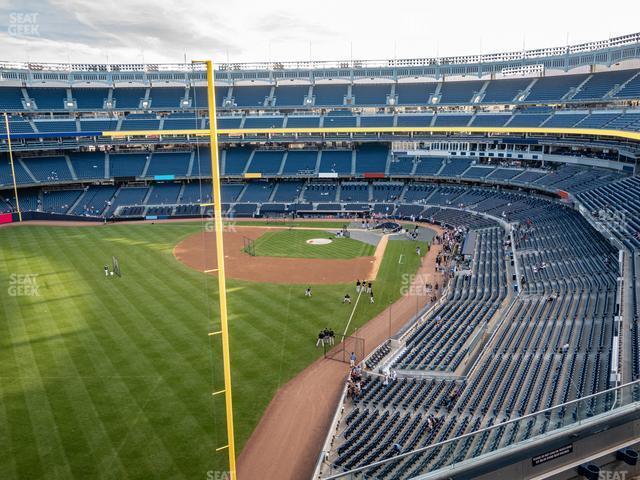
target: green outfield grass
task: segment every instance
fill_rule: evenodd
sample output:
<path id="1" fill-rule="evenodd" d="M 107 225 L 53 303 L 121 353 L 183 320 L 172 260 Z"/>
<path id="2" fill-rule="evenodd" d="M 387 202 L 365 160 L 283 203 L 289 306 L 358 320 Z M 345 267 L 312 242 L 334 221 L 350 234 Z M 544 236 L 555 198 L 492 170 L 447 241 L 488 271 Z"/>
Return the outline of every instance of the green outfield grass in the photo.
<path id="1" fill-rule="evenodd" d="M 0 479 L 94 479 L 205 478 L 208 470 L 226 470 L 226 452 L 215 453 L 215 449 L 226 444 L 222 396 L 212 397 L 211 393 L 222 388 L 219 338 L 206 335 L 217 328 L 216 278 L 189 269 L 175 260 L 171 252 L 176 243 L 202 228 L 197 224 L 143 224 L 82 227 L 30 226 L 0 229 L 0 445 Z M 228 281 L 237 444 L 240 451 L 277 388 L 322 354 L 314 345 L 316 332 L 325 326 L 342 333 L 351 309 L 340 300 L 354 285 L 315 286 L 313 298 L 305 298 L 301 286 Z M 374 289 L 379 300 L 374 306 L 362 301 L 349 329 L 357 328 L 399 296 L 403 275 L 414 271 L 418 261 L 412 241 L 390 242 Z M 124 277 L 106 280 L 102 270 L 113 254 L 118 256 Z M 400 254 L 408 260 L 399 264 Z"/>
<path id="2" fill-rule="evenodd" d="M 266 232 L 254 241 L 254 251 L 256 256 L 265 256 L 299 258 L 316 258 L 349 259 L 364 256 L 372 256 L 375 252 L 375 247 L 369 244 L 348 238 L 337 238 L 330 232 L 314 230 L 274 230 Z M 308 239 L 323 238 L 332 239 L 331 243 L 324 245 L 313 245 L 306 243 Z"/>

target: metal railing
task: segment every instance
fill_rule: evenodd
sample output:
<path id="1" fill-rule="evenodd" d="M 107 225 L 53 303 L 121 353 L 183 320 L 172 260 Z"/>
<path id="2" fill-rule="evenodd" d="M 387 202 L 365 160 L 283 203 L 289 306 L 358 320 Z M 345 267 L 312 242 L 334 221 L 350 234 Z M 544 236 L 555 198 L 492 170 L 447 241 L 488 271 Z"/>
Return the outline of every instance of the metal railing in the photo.
<path id="1" fill-rule="evenodd" d="M 495 53 L 445 57 L 429 57 L 406 59 L 366 60 L 255 62 L 221 63 L 215 65 L 218 71 L 248 71 L 252 70 L 271 71 L 294 70 L 347 69 L 417 67 L 476 64 L 519 61 L 584 53 L 627 46 L 640 43 L 640 32 L 607 39 L 567 46 Z M 30 62 L 6 62 L 0 62 L 0 70 L 18 70 L 38 72 L 183 72 L 205 71 L 202 66 L 186 63 L 164 64 L 142 64 L 138 63 L 124 64 L 60 63 Z"/>
<path id="2" fill-rule="evenodd" d="M 583 397 L 514 419 L 424 447 L 377 461 L 368 465 L 349 470 L 330 464 L 325 460 L 322 478 L 326 480 L 349 479 L 376 479 L 384 469 L 394 470 L 410 464 L 403 475 L 407 478 L 432 471 L 441 471 L 451 469 L 471 459 L 495 457 L 507 452 L 512 448 L 540 440 L 561 429 L 568 429 L 582 425 L 584 422 L 605 419 L 621 408 L 640 403 L 640 379 L 633 382 Z M 482 441 L 488 447 L 496 437 L 500 446 L 495 449 L 482 450 L 475 456 L 471 451 L 471 445 L 477 445 Z M 512 442 L 504 441 L 515 434 Z M 432 465 L 436 460 L 437 470 Z M 391 468 L 392 463 L 396 464 Z"/>

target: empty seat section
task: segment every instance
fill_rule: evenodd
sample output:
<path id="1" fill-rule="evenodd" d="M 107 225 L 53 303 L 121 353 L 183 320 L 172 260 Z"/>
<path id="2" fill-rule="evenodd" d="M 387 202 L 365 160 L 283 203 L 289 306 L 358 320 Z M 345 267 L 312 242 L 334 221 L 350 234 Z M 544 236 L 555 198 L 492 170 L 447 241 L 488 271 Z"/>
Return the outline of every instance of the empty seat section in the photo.
<path id="1" fill-rule="evenodd" d="M 352 151 L 350 150 L 337 151 L 327 150 L 322 151 L 321 160 L 319 168 L 319 173 L 329 173 L 333 172 L 339 174 L 350 174 L 352 170 Z"/>
<path id="2" fill-rule="evenodd" d="M 315 99 L 314 105 L 319 106 L 339 106 L 344 104 L 344 98 L 347 94 L 348 90 L 348 84 L 316 84 L 313 89 L 313 95 Z"/>
<path id="3" fill-rule="evenodd" d="M 360 127 L 393 127 L 394 117 L 390 115 L 377 115 L 375 116 L 361 116 L 360 121 Z"/>
<path id="4" fill-rule="evenodd" d="M 23 158 L 22 160 L 25 165 L 37 180 L 44 183 L 55 182 L 59 181 L 72 180 L 71 173 L 66 162 L 66 158 L 62 156 L 53 156 L 49 157 L 37 157 Z"/>
<path id="5" fill-rule="evenodd" d="M 109 154 L 109 175 L 112 177 L 141 177 L 147 161 L 149 154 L 139 153 L 124 153 L 120 154 Z"/>
<path id="6" fill-rule="evenodd" d="M 173 109 L 181 107 L 181 101 L 185 96 L 185 88 L 179 87 L 154 87 L 150 89 L 149 98 L 151 102 L 151 107 L 155 110 L 163 108 L 173 108 Z"/>
<path id="7" fill-rule="evenodd" d="M 597 73 L 592 76 L 580 89 L 572 98 L 571 100 L 579 100 L 600 99 L 604 98 L 607 93 L 623 84 L 631 78 L 638 70 L 623 70 L 621 71 L 616 71 Z"/>
<path id="8" fill-rule="evenodd" d="M 233 94 L 234 102 L 238 107 L 264 107 L 266 99 L 269 95 L 271 91 L 271 86 L 259 85 L 254 86 L 234 86 L 232 96 Z"/>
<path id="9" fill-rule="evenodd" d="M 309 150 L 295 151 L 290 150 L 287 154 L 283 171 L 283 175 L 295 175 L 300 174 L 305 175 L 309 175 L 315 172 L 318 156 L 318 151 L 314 150 Z"/>
<path id="10" fill-rule="evenodd" d="M 225 175 L 241 175 L 245 169 L 250 156 L 252 152 L 252 148 L 248 147 L 239 147 L 237 148 L 231 148 L 226 151 L 225 171 Z"/>
<path id="11" fill-rule="evenodd" d="M 50 191 L 44 190 L 42 193 L 42 211 L 50 213 L 66 214 L 79 197 L 84 191 L 80 189 L 73 189 L 71 190 L 58 190 Z"/>
<path id="12" fill-rule="evenodd" d="M 256 150 L 247 169 L 247 173 L 260 173 L 264 175 L 274 175 L 278 173 L 282 162 L 284 151 L 268 150 Z"/>
<path id="13" fill-rule="evenodd" d="M 391 92 L 391 84 L 354 84 L 352 87 L 352 96 L 354 105 L 370 106 L 384 106 L 387 102 L 387 97 Z"/>
<path id="14" fill-rule="evenodd" d="M 481 103 L 510 103 L 517 100 L 517 96 L 526 89 L 528 85 L 532 82 L 532 78 L 508 79 L 494 80 L 490 81 L 484 93 Z"/>
<path id="15" fill-rule="evenodd" d="M 410 175 L 412 172 L 415 164 L 414 161 L 414 157 L 404 156 L 397 156 L 393 155 L 391 159 L 389 166 L 389 175 Z"/>
<path id="16" fill-rule="evenodd" d="M 139 109 L 141 100 L 144 99 L 146 92 L 146 88 L 134 87 L 118 87 L 113 90 L 112 98 L 115 101 L 114 108 L 121 109 Z"/>
<path id="17" fill-rule="evenodd" d="M 186 176 L 191 158 L 191 152 L 175 152 L 171 153 L 154 153 L 151 158 L 146 174 L 147 177 L 159 175 L 165 175 Z"/>
<path id="18" fill-rule="evenodd" d="M 63 88 L 39 87 L 35 88 L 27 88 L 27 93 L 30 99 L 34 100 L 39 111 L 40 110 L 63 110 L 65 107 L 65 102 L 67 99 L 67 90 Z"/>
<path id="19" fill-rule="evenodd" d="M 103 109 L 104 103 L 109 97 L 109 88 L 73 88 L 71 91 L 72 98 L 76 101 L 76 107 L 79 109 Z"/>
<path id="20" fill-rule="evenodd" d="M 320 125 L 320 116 L 303 116 L 297 117 L 293 116 L 289 116 L 287 120 L 286 128 L 318 128 Z"/>
<path id="21" fill-rule="evenodd" d="M 17 87 L 0 87 L 0 110 L 5 111 L 16 111 L 24 109 L 22 101 L 23 101 L 23 97 L 22 93 L 21 88 Z"/>
<path id="22" fill-rule="evenodd" d="M 576 75 L 564 75 L 544 77 L 538 79 L 531 89 L 525 100 L 527 102 L 537 101 L 541 102 L 552 101 L 559 101 L 573 89 L 577 88 L 588 76 L 584 74 L 578 74 Z"/>
<path id="23" fill-rule="evenodd" d="M 272 194 L 275 183 L 273 182 L 254 181 L 249 183 L 242 196 L 240 200 L 243 202 L 264 202 L 268 201 Z"/>
<path id="24" fill-rule="evenodd" d="M 79 180 L 90 179 L 100 179 L 105 177 L 105 153 L 101 152 L 90 152 L 86 153 L 72 153 L 69 157 L 76 175 Z"/>
<path id="25" fill-rule="evenodd" d="M 182 187 L 180 183 L 160 183 L 153 186 L 146 203 L 149 205 L 165 205 L 176 204 L 178 201 L 178 196 Z"/>
<path id="26" fill-rule="evenodd" d="M 13 184 L 13 178 L 11 172 L 11 168 L 8 155 L 0 152 L 0 185 L 9 186 Z M 16 161 L 14 157 L 14 166 L 16 181 L 16 183 L 23 184 L 30 183 L 34 183 L 34 181 L 23 168 L 20 162 Z"/>
<path id="27" fill-rule="evenodd" d="M 369 198 L 369 187 L 367 183 L 350 183 L 346 182 L 341 185 L 340 198 L 341 202 L 368 202 Z"/>
<path id="28" fill-rule="evenodd" d="M 398 115 L 397 120 L 397 127 L 411 127 L 415 126 L 422 127 L 428 127 L 431 123 L 434 115 Z"/>
<path id="29" fill-rule="evenodd" d="M 107 206 L 107 204 L 111 199 L 118 187 L 113 186 L 99 186 L 91 185 L 85 192 L 78 203 L 70 213 L 77 215 L 87 216 L 97 216 L 102 214 Z"/>
<path id="30" fill-rule="evenodd" d="M 385 172 L 389 151 L 388 147 L 385 145 L 373 144 L 363 144 L 357 149 L 356 156 L 356 174 L 371 173 L 379 173 L 383 174 Z"/>
<path id="31" fill-rule="evenodd" d="M 282 128 L 284 117 L 280 116 L 274 117 L 256 117 L 248 116 L 245 120 L 243 127 L 247 129 L 254 128 Z"/>
<path id="32" fill-rule="evenodd" d="M 544 127 L 573 127 L 577 123 L 585 118 L 587 114 L 562 114 L 556 113 L 545 123 Z"/>
<path id="33" fill-rule="evenodd" d="M 335 183 L 311 183 L 306 186 L 303 195 L 304 199 L 309 202 L 331 202 L 335 201 L 337 186 Z"/>
<path id="34" fill-rule="evenodd" d="M 442 104 L 461 104 L 470 103 L 474 94 L 478 93 L 482 87 L 484 83 L 483 81 L 446 81 L 442 83 L 440 91 L 441 97 L 439 103 Z"/>
<path id="35" fill-rule="evenodd" d="M 293 202 L 297 201 L 299 197 L 303 187 L 303 183 L 294 181 L 281 181 L 283 182 L 278 182 L 276 191 L 273 197 L 273 202 Z"/>
<path id="36" fill-rule="evenodd" d="M 438 114 L 436 117 L 434 126 L 451 126 L 462 127 L 467 125 L 471 118 L 471 115 L 458 115 Z"/>
<path id="37" fill-rule="evenodd" d="M 503 115 L 499 114 L 489 115 L 490 114 L 483 115 L 479 114 L 475 116 L 473 121 L 471 125 L 479 127 L 503 127 L 512 115 Z"/>
<path id="38" fill-rule="evenodd" d="M 35 121 L 34 123 L 39 132 L 44 133 L 62 133 L 73 132 L 77 131 L 77 128 L 75 120 L 72 121 L 68 120 L 57 120 L 52 121 L 50 120 L 44 120 L 42 121 Z"/>
<path id="39" fill-rule="evenodd" d="M 275 96 L 275 106 L 280 107 L 299 107 L 304 105 L 304 99 L 308 94 L 310 87 L 309 85 L 278 85 L 275 89 L 274 98 Z"/>
<path id="40" fill-rule="evenodd" d="M 438 83 L 433 82 L 431 83 L 398 83 L 395 90 L 397 98 L 397 105 L 427 105 L 429 101 L 430 96 L 435 93 Z"/>
<path id="41" fill-rule="evenodd" d="M 357 124 L 357 118 L 349 112 L 332 112 L 328 115 L 324 117 L 324 128 L 350 127 L 355 127 Z"/>
<path id="42" fill-rule="evenodd" d="M 545 114 L 516 114 L 508 125 L 510 127 L 539 127 L 549 116 Z"/>
<path id="43" fill-rule="evenodd" d="M 471 164 L 471 160 L 467 159 L 449 159 L 449 160 L 443 169 L 439 172 L 438 176 L 454 176 L 461 175 Z"/>
<path id="44" fill-rule="evenodd" d="M 445 158 L 439 157 L 419 157 L 417 160 L 415 175 L 435 176 L 442 167 Z"/>

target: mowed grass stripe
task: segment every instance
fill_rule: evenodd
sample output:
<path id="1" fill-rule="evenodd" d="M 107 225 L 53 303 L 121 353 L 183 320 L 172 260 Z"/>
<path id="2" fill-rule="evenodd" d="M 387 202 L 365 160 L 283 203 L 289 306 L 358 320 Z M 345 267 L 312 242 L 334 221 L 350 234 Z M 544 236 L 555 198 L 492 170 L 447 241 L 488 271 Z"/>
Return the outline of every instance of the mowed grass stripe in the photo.
<path id="1" fill-rule="evenodd" d="M 153 324 L 145 322 L 146 324 L 147 330 L 139 330 L 139 335 L 136 337 L 145 337 L 156 338 L 153 350 L 157 350 L 160 355 L 166 356 L 167 351 L 173 350 L 177 356 L 181 356 L 181 355 L 170 342 L 158 342 L 157 337 L 165 337 L 161 330 L 155 327 L 160 324 L 158 323 Z M 191 365 L 183 365 L 183 371 L 188 372 L 196 372 L 191 367 Z M 141 294 L 140 297 L 145 298 L 149 298 L 153 304 L 152 297 L 149 296 L 150 292 L 145 291 L 145 294 Z M 137 309 L 137 305 L 130 305 L 132 309 Z M 104 282 L 110 283 L 112 280 L 103 279 Z M 151 369 L 154 367 L 150 365 L 144 368 Z M 190 361 L 186 358 L 182 359 L 186 362 Z M 114 284 L 119 280 L 113 279 Z M 145 350 L 144 345 L 140 349 Z M 187 352 L 190 350 L 186 349 L 183 351 Z M 132 267 L 136 267 L 135 263 Z M 125 314 L 122 318 L 126 318 Z M 149 347 L 147 347 L 148 352 Z"/>
<path id="2" fill-rule="evenodd" d="M 92 396 L 89 392 L 91 381 L 90 376 L 86 384 L 78 369 L 77 364 L 84 370 L 93 366 L 92 356 L 81 356 L 82 362 L 75 362 L 69 357 L 65 363 L 69 374 L 73 377 L 73 370 L 77 371 L 77 378 L 63 381 L 61 390 L 67 392 L 66 404 L 71 406 L 75 412 L 73 416 L 66 415 L 57 423 L 62 424 L 71 417 L 81 419 L 86 423 L 85 428 L 68 425 L 68 436 L 65 440 L 64 446 L 72 449 L 70 455 L 77 455 L 77 450 L 90 452 L 99 458 L 109 459 L 101 465 L 92 462 L 90 457 L 83 462 L 74 462 L 76 477 L 90 476 L 97 478 L 102 477 L 105 472 L 113 473 L 115 469 L 119 475 L 126 477 L 127 473 L 117 454 L 117 443 L 121 442 L 121 438 L 112 438 L 108 435 L 95 406 Z M 131 395 L 130 390 L 121 379 L 110 376 L 105 376 L 100 383 L 100 397 L 108 396 L 113 403 L 124 409 L 135 402 L 135 397 Z M 88 431 L 105 432 L 105 438 L 99 438 L 92 442 L 88 438 L 86 448 L 76 445 L 79 437 L 77 432 L 86 430 L 89 424 L 96 426 Z M 73 297 L 68 305 L 76 305 L 76 312 L 69 312 L 68 317 L 78 321 L 85 318 L 80 312 L 77 303 L 78 297 Z M 95 338 L 92 328 L 84 328 L 82 345 Z M 94 265 L 96 259 L 91 256 L 76 257 L 85 260 L 81 263 L 86 266 Z M 145 470 L 156 473 L 162 472 L 154 472 L 154 465 L 148 462 L 148 458 L 139 459 L 145 466 Z M 66 262 L 70 260 L 67 255 L 67 249 L 63 247 L 56 249 Z M 103 351 L 102 363 L 108 362 L 109 356 Z M 74 251 L 82 253 L 88 253 L 78 245 Z M 64 402 L 57 411 L 64 411 Z M 94 371 L 95 377 L 99 378 L 100 372 Z M 128 401 L 122 402 L 124 392 Z M 138 407 L 138 414 L 142 414 L 142 409 Z M 68 392 L 71 386 L 75 387 L 72 392 Z M 101 450 L 108 446 L 108 451 Z M 65 284 L 60 284 L 63 289 Z M 170 453 L 165 450 L 166 455 Z"/>
<path id="3" fill-rule="evenodd" d="M 338 238 L 331 232 L 311 230 L 274 230 L 267 231 L 254 241 L 255 255 L 260 256 L 299 258 L 334 259 L 350 259 L 365 256 L 372 256 L 375 252 L 375 246 L 348 238 Z M 321 245 L 312 245 L 305 242 L 312 239 L 329 239 L 332 243 Z"/>
<path id="4" fill-rule="evenodd" d="M 16 428 L 31 430 L 33 441 L 28 450 L 19 449 L 16 454 L 20 462 L 24 453 L 29 457 L 28 463 L 36 462 L 38 475 L 56 479 L 70 478 L 72 474 L 68 458 L 66 456 L 52 409 L 49 403 L 32 346 L 29 342 L 23 342 L 20 356 L 12 348 L 12 352 L 16 355 L 17 372 L 21 377 L 21 393 L 24 397 L 24 403 L 27 418 L 22 419 L 24 423 Z M 20 304 L 14 308 L 14 314 L 7 317 L 9 335 L 13 342 L 16 337 L 27 338 L 27 329 Z M 25 272 L 29 271 L 17 258 L 14 266 Z M 12 242 L 13 251 L 17 251 L 17 241 Z M 21 467 L 32 469 L 33 466 L 22 463 Z M 32 451 L 35 445 L 36 452 Z"/>
<path id="5" fill-rule="evenodd" d="M 58 425 L 63 425 L 67 428 L 59 429 L 68 458 L 75 455 L 75 447 L 100 457 L 108 455 L 113 451 L 113 445 L 97 412 L 82 376 L 70 353 L 70 349 L 67 345 L 68 341 L 58 327 L 57 323 L 51 322 L 51 330 L 47 333 L 61 339 L 55 343 L 62 346 L 58 348 L 47 348 L 51 343 L 46 343 L 42 346 L 48 350 L 51 357 L 52 363 L 41 360 L 41 365 L 56 365 L 56 370 L 65 375 L 60 380 L 61 387 L 57 391 L 60 395 L 47 394 Z M 73 297 L 65 282 L 56 275 L 58 265 L 50 261 L 46 270 L 53 276 L 54 287 L 71 300 L 67 304 L 67 315 L 59 324 L 68 327 L 67 331 L 75 326 L 71 324 L 84 318 L 77 303 L 77 297 Z M 76 476 L 89 475 L 98 477 L 100 472 L 94 465 L 86 465 L 94 468 L 88 471 L 85 465 L 70 463 Z M 65 249 L 60 247 L 50 234 L 44 241 L 65 256 Z M 52 315 L 48 302 L 42 302 L 43 313 L 49 317 Z M 125 470 L 118 461 L 115 466 L 121 471 Z M 74 415 L 69 415 L 64 411 L 70 407 Z M 83 367 L 91 362 L 82 362 Z M 49 234 L 50 230 L 44 230 L 44 234 Z M 91 328 L 85 330 L 91 333 Z M 109 390 L 108 383 L 105 390 Z"/>

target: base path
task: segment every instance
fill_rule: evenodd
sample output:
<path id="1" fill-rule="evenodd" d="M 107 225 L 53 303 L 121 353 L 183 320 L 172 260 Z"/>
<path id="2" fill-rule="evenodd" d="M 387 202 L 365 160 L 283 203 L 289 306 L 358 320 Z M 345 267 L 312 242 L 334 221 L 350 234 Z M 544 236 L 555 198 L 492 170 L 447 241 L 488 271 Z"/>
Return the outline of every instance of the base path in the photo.
<path id="1" fill-rule="evenodd" d="M 322 358 L 317 360 L 278 390 L 238 458 L 238 480 L 306 480 L 311 478 L 339 400 L 349 368 L 347 364 Z M 387 309 L 359 329 L 355 336 L 365 339 L 365 356 L 370 353 L 414 316 L 417 308 L 423 308 L 428 302 L 432 294 L 424 295 L 424 285 L 428 282 L 437 282 L 442 286 L 442 278 L 434 273 L 436 256 L 441 250 L 441 245 L 432 245 L 417 273 L 409 295 L 404 296 Z M 428 225 L 427 227 L 442 233 L 438 227 Z"/>
<path id="2" fill-rule="evenodd" d="M 298 284 L 326 284 L 349 283 L 361 278 L 375 278 L 385 249 L 376 248 L 375 256 L 349 259 L 326 259 L 292 258 L 261 256 L 251 256 L 243 251 L 245 237 L 254 240 L 260 237 L 265 231 L 263 227 L 244 227 L 235 232 L 224 233 L 225 267 L 227 277 L 236 279 L 260 282 Z M 215 274 L 217 267 L 215 255 L 215 235 L 211 232 L 201 232 L 188 237 L 177 245 L 173 251 L 175 257 L 183 263 L 199 271 Z"/>

